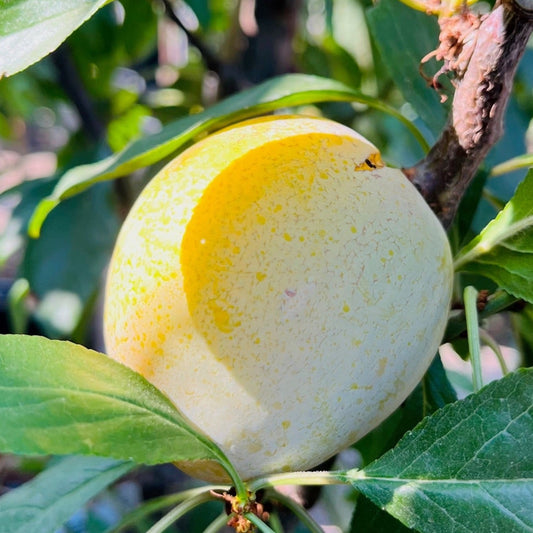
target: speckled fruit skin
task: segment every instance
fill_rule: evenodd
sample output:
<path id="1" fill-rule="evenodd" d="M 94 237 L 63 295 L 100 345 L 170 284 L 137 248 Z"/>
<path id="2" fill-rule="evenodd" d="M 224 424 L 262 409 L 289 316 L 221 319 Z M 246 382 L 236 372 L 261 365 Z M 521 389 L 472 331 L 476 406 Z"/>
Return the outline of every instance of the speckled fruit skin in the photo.
<path id="1" fill-rule="evenodd" d="M 310 469 L 362 437 L 396 409 L 421 379 L 436 352 L 445 328 L 452 288 L 452 260 L 446 235 L 434 214 L 400 170 L 385 167 L 375 146 L 347 127 L 325 119 L 285 116 L 249 120 L 207 137 L 176 157 L 149 183 L 130 212 L 118 239 L 108 274 L 105 309 L 105 339 L 109 355 L 143 375 L 168 395 L 187 419 L 222 448 L 244 479 L 275 472 Z M 202 461 L 177 465 L 194 476 L 211 481 L 228 480 L 217 463 Z"/>

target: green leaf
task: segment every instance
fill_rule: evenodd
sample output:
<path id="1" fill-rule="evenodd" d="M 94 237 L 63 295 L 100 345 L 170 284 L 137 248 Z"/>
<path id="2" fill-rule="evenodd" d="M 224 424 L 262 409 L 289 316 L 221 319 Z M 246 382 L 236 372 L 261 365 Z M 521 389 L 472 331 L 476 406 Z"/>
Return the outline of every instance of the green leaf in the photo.
<path id="1" fill-rule="evenodd" d="M 184 460 L 213 459 L 227 464 L 227 460 L 220 450 L 205 437 L 194 430 L 166 397 L 137 373 L 102 354 L 69 342 L 50 340 L 42 337 L 18 335 L 0 335 L 0 451 L 22 454 L 65 454 L 98 455 L 150 464 Z"/>
<path id="2" fill-rule="evenodd" d="M 32 291 L 39 301 L 35 316 L 41 330 L 47 337 L 62 338 L 72 338 L 74 332 L 84 317 L 102 280 L 102 274 L 109 260 L 120 225 L 116 210 L 111 200 L 111 183 L 98 185 L 78 196 L 62 203 L 49 217 L 39 239 L 28 242 L 21 268 L 21 275 L 28 280 Z"/>
<path id="3" fill-rule="evenodd" d="M 518 345 L 518 351 L 522 356 L 524 366 L 533 366 L 533 305 L 527 303 L 520 312 L 512 313 L 511 316 L 515 339 Z"/>
<path id="4" fill-rule="evenodd" d="M 441 102 L 438 93 L 429 87 L 427 82 L 420 73 L 420 63 L 423 57 L 438 46 L 438 40 L 439 30 L 436 18 L 412 9 L 397 0 L 382 0 L 367 12 L 368 25 L 381 57 L 396 85 L 402 93 L 406 101 L 410 103 L 421 118 L 435 135 L 439 134 L 446 120 L 447 111 Z M 424 64 L 423 71 L 428 72 L 428 64 Z M 416 39 L 413 33 L 410 29 L 416 29 Z"/>
<path id="5" fill-rule="evenodd" d="M 453 250 L 457 250 L 465 243 L 472 238 L 472 225 L 482 197 L 487 178 L 487 174 L 483 169 L 478 171 L 474 179 L 467 189 L 460 203 L 450 231 L 448 232 L 450 236 Z"/>
<path id="6" fill-rule="evenodd" d="M 28 227 L 28 223 L 34 210 L 42 199 L 51 193 L 57 181 L 57 178 L 52 177 L 33 180 L 25 181 L 18 185 L 1 193 L 0 198 L 20 199 L 11 213 L 9 220 L 0 237 L 0 267 L 14 254 L 20 251 L 25 245 L 28 239 L 27 231 Z"/>
<path id="7" fill-rule="evenodd" d="M 134 463 L 114 460 L 109 458 L 72 456 L 63 458 L 45 470 L 32 480 L 0 497 L 0 533 L 26 533 L 31 532 L 54 533 L 78 510 L 90 499 L 95 496 L 110 484 L 134 468 Z"/>
<path id="8" fill-rule="evenodd" d="M 409 527 L 428 533 L 499 531 L 507 533 L 533 531 L 533 448 L 530 443 L 533 432 L 532 401 L 533 369 L 522 369 L 488 385 L 479 392 L 453 404 L 448 405 L 423 421 L 400 441 L 397 446 L 363 470 L 353 470 L 341 477 L 379 506 Z"/>
<path id="9" fill-rule="evenodd" d="M 267 113 L 276 109 L 324 101 L 356 101 L 384 111 L 398 118 L 426 149 L 427 144 L 417 128 L 398 112 L 379 100 L 372 98 L 333 80 L 300 74 L 291 74 L 272 79 L 262 84 L 237 94 L 198 114 L 185 117 L 167 125 L 158 133 L 135 141 L 120 152 L 98 162 L 73 168 L 62 177 L 51 195 L 40 203 L 33 216 L 29 230 L 32 236 L 37 237 L 44 220 L 52 209 L 61 201 L 86 189 L 95 183 L 125 175 L 156 162 L 184 147 L 189 142 L 194 140 L 199 134 L 221 128 L 240 120 Z"/>
<path id="10" fill-rule="evenodd" d="M 491 279 L 497 283 L 500 288 L 517 297 L 533 303 L 533 205 L 531 201 L 533 194 L 533 171 L 530 171 L 524 180 L 518 187 L 515 194 L 502 211 L 482 230 L 480 234 L 457 253 L 455 260 L 455 269 L 459 271 L 480 274 Z"/>
<path id="11" fill-rule="evenodd" d="M 22 70 L 36 62 L 55 49 L 77 28 L 110 0 L 57 0 L 44 2 L 40 0 L 11 0 L 1 2 L 0 33 L 0 78 L 11 75 Z"/>

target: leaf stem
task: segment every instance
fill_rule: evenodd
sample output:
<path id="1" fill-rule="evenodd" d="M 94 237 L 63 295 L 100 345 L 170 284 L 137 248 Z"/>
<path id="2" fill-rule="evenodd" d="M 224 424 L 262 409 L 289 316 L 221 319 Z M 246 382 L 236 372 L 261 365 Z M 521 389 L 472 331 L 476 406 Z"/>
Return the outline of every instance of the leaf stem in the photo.
<path id="1" fill-rule="evenodd" d="M 189 498 L 174 508 L 148 530 L 147 533 L 161 533 L 164 531 L 176 521 L 188 512 L 198 506 L 209 501 L 213 500 L 212 494 L 204 489 L 201 493 L 195 495 Z"/>
<path id="2" fill-rule="evenodd" d="M 262 488 L 279 486 L 280 485 L 298 485 L 302 486 L 309 485 L 318 485 L 316 486 L 341 484 L 345 483 L 338 477 L 345 474 L 345 471 L 302 471 L 271 475 L 263 478 L 258 478 L 253 480 L 248 483 L 248 488 L 251 492 L 255 492 Z"/>
<path id="3" fill-rule="evenodd" d="M 276 512 L 272 512 L 274 513 L 270 513 L 270 515 L 269 522 L 273 530 L 277 533 L 284 533 L 284 529 L 282 524 L 278 513 Z"/>
<path id="4" fill-rule="evenodd" d="M 505 174 L 511 172 L 524 168 L 530 168 L 533 164 L 533 154 L 527 153 L 522 155 L 512 158 L 497 165 L 493 167 L 490 173 L 490 178 L 495 178 Z"/>
<path id="5" fill-rule="evenodd" d="M 319 525 L 304 508 L 293 499 L 277 491 L 271 491 L 268 496 L 270 500 L 275 500 L 291 511 L 300 521 L 304 525 L 308 528 L 311 533 L 323 533 L 323 529 Z"/>
<path id="6" fill-rule="evenodd" d="M 464 291 L 464 297 L 466 317 L 468 337 L 468 343 L 472 368 L 472 379 L 474 392 L 478 392 L 483 385 L 482 380 L 480 353 L 480 346 L 479 327 L 477 307 L 477 300 L 478 292 L 473 286 L 467 286 Z"/>
<path id="7" fill-rule="evenodd" d="M 480 328 L 480 339 L 493 351 L 497 358 L 503 375 L 508 375 L 509 371 L 499 344 L 496 341 L 486 330 Z"/>
<path id="8" fill-rule="evenodd" d="M 207 491 L 217 491 L 227 489 L 227 486 L 217 485 L 204 486 L 182 491 L 146 501 L 143 505 L 135 509 L 123 517 L 120 523 L 112 528 L 107 530 L 106 533 L 118 533 L 127 527 L 136 523 L 143 518 L 159 510 L 170 507 L 190 498 Z"/>
<path id="9" fill-rule="evenodd" d="M 242 501 L 248 500 L 250 491 L 233 465 L 221 452 L 218 459 L 221 464 L 225 469 L 231 479 L 236 492 L 236 496 Z"/>
<path id="10" fill-rule="evenodd" d="M 217 533 L 221 530 L 220 529 L 224 527 L 228 521 L 228 516 L 225 512 L 220 515 L 212 522 L 210 523 L 203 533 Z"/>
<path id="11" fill-rule="evenodd" d="M 253 524 L 263 533 L 277 533 L 272 529 L 253 513 L 245 513 L 244 517 L 250 521 Z"/>
<path id="12" fill-rule="evenodd" d="M 485 318 L 503 311 L 516 303 L 519 299 L 502 290 L 497 290 L 488 298 L 487 303 L 483 311 L 479 312 L 479 318 Z M 444 338 L 444 342 L 449 342 L 457 337 L 466 330 L 466 322 L 465 313 L 463 310 L 457 311 L 450 317 Z"/>

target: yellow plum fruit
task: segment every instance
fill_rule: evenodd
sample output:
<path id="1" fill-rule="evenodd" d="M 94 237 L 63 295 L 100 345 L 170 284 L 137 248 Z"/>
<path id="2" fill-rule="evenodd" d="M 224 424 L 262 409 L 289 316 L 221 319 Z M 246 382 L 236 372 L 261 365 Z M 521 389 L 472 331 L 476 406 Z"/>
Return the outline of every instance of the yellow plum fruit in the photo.
<path id="1" fill-rule="evenodd" d="M 312 468 L 359 439 L 394 411 L 419 382 L 437 351 L 446 324 L 452 288 L 452 259 L 446 234 L 430 208 L 400 170 L 384 166 L 376 147 L 350 128 L 326 119 L 289 115 L 248 120 L 206 137 L 176 157 L 145 188 L 128 216 L 119 235 L 108 274 L 104 319 L 108 355 L 137 371 L 166 394 L 190 423 L 219 445 L 244 479 L 271 473 Z M 228 481 L 220 466 L 210 461 L 178 463 L 187 473 L 211 481 Z"/>

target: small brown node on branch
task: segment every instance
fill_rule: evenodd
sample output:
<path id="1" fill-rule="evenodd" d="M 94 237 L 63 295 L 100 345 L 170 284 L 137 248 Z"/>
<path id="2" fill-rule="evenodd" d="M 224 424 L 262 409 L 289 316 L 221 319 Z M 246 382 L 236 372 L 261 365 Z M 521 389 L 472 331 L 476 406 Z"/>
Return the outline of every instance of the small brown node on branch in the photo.
<path id="1" fill-rule="evenodd" d="M 427 80 L 429 85 L 438 91 L 443 90 L 439 78 L 446 74 L 454 85 L 463 78 L 471 58 L 476 43 L 477 33 L 482 20 L 481 16 L 472 12 L 465 4 L 460 11 L 451 15 L 439 17 L 440 34 L 439 39 L 439 46 L 421 59 L 420 69 L 421 75 Z M 426 75 L 423 70 L 423 65 L 433 58 L 444 63 L 441 67 L 433 76 Z M 448 97 L 441 93 L 441 101 L 445 101 Z"/>
<path id="2" fill-rule="evenodd" d="M 219 493 L 211 490 L 211 494 L 216 498 L 225 502 L 225 507 L 226 513 L 230 516 L 226 526 L 233 528 L 238 533 L 251 533 L 256 531 L 256 527 L 245 515 L 249 513 L 253 514 L 265 522 L 269 520 L 269 513 L 265 511 L 263 506 L 256 498 L 255 494 L 250 493 L 244 502 L 240 497 L 235 495 L 234 488 L 228 492 Z"/>
<path id="3" fill-rule="evenodd" d="M 478 312 L 482 312 L 485 308 L 488 302 L 488 298 L 490 294 L 491 293 L 487 290 L 480 290 L 478 293 L 476 305 Z"/>

